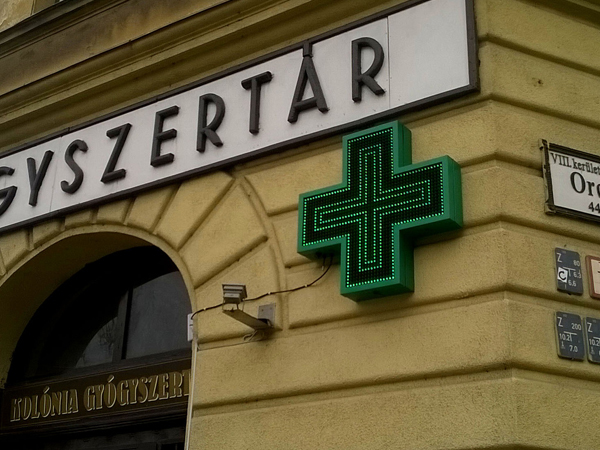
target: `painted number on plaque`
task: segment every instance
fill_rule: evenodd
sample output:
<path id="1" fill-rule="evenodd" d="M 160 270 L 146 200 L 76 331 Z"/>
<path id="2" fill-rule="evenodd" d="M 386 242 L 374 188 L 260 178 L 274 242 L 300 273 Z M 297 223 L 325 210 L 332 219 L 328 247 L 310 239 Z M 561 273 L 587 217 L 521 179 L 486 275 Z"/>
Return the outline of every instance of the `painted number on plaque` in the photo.
<path id="1" fill-rule="evenodd" d="M 558 355 L 563 358 L 574 360 L 584 361 L 585 356 L 585 348 L 583 330 L 581 318 L 579 315 L 563 312 L 556 312 L 556 323 L 557 345 Z"/>

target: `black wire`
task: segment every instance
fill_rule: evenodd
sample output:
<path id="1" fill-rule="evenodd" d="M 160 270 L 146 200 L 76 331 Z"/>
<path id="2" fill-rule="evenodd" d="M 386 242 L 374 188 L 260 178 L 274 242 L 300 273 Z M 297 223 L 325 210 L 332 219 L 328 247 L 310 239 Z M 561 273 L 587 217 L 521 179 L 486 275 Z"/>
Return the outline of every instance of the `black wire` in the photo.
<path id="1" fill-rule="evenodd" d="M 324 272 L 317 278 L 308 284 L 290 289 L 278 291 L 268 292 L 256 297 L 242 300 L 242 302 L 256 301 L 265 297 L 272 295 L 283 293 L 294 292 L 306 288 L 310 287 L 316 283 L 320 280 L 327 274 L 331 267 L 333 262 L 333 255 L 331 255 L 329 264 Z M 226 303 L 221 303 L 216 305 L 215 305 L 198 310 L 193 313 L 190 318 L 193 318 L 196 314 L 221 307 Z M 325 256 L 324 261 L 325 263 L 326 258 Z"/>
<path id="2" fill-rule="evenodd" d="M 215 309 L 224 305 L 224 303 L 220 303 L 222 304 L 219 304 L 208 307 L 198 310 L 191 314 L 190 319 L 193 319 L 194 316 L 199 313 L 210 310 Z"/>
<path id="3" fill-rule="evenodd" d="M 327 268 L 320 276 L 310 283 L 305 285 L 290 289 L 278 291 L 268 292 L 257 297 L 252 298 L 243 300 L 243 302 L 254 301 L 263 298 L 267 296 L 276 294 L 292 292 L 307 288 L 313 285 L 325 276 L 329 270 L 332 264 L 333 260 L 333 256 L 331 256 L 330 262 Z M 325 263 L 325 258 L 324 261 Z"/>

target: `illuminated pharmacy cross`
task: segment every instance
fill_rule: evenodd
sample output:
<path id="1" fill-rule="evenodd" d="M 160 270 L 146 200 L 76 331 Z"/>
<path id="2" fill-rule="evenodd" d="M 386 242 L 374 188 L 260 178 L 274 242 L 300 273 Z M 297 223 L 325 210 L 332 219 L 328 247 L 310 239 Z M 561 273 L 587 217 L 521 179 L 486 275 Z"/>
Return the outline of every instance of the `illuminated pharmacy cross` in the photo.
<path id="1" fill-rule="evenodd" d="M 432 234 L 462 227 L 462 209 L 460 179 L 460 166 L 450 158 L 446 156 L 411 166 L 410 131 L 396 121 L 344 137 L 344 168 L 342 184 L 300 195 L 298 251 L 310 257 L 341 253 L 341 294 L 357 300 L 412 291 L 414 286 L 412 238 L 418 235 Z"/>

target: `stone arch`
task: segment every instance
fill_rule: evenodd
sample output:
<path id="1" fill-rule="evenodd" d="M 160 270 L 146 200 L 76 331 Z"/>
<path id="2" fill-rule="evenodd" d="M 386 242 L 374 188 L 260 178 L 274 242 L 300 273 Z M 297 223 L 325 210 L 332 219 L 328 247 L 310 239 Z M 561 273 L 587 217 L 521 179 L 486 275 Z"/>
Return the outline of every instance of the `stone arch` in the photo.
<path id="1" fill-rule="evenodd" d="M 137 247 L 152 245 L 161 249 L 177 266 L 185 282 L 193 308 L 194 293 L 189 273 L 179 254 L 161 239 L 144 231 L 117 225 L 91 225 L 68 230 L 30 251 L 21 258 L 0 281 L 0 327 L 3 337 L 0 347 L 0 387 L 4 386 L 10 366 L 12 354 L 24 329 L 35 312 L 48 296 L 59 286 L 88 263 L 120 250 Z"/>

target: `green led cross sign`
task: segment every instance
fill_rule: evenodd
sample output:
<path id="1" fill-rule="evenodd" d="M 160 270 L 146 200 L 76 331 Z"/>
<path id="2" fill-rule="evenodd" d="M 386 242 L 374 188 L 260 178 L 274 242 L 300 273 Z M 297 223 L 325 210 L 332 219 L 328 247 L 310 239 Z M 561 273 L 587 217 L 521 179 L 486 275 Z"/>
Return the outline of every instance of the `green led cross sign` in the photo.
<path id="1" fill-rule="evenodd" d="M 412 241 L 415 237 L 457 229 L 462 226 L 462 204 L 460 166 L 447 155 L 417 164 L 411 164 L 411 139 L 409 130 L 396 121 L 346 136 L 343 140 L 343 182 L 338 185 L 302 194 L 299 201 L 299 217 L 298 252 L 313 258 L 340 253 L 341 275 L 341 294 L 358 301 L 383 296 L 414 291 L 414 270 Z"/>

